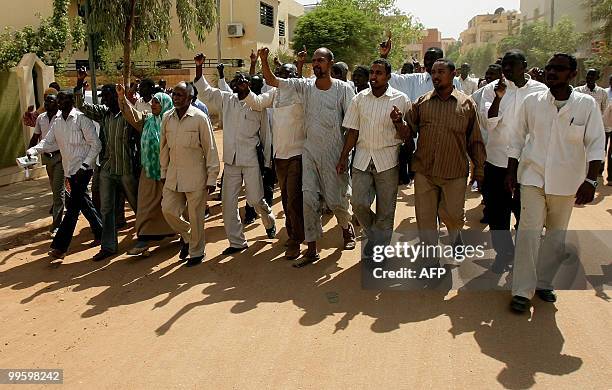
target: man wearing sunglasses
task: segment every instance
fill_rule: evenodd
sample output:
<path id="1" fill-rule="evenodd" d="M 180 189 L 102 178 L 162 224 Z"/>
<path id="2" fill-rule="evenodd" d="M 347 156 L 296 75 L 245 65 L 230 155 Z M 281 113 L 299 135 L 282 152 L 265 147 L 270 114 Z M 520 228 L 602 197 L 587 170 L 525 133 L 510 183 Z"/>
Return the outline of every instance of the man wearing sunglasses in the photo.
<path id="1" fill-rule="evenodd" d="M 264 198 L 263 183 L 257 153 L 257 144 L 264 145 L 264 167 L 271 167 L 271 135 L 266 111 L 259 112 L 251 110 L 243 101 L 250 93 L 251 77 L 240 72 L 230 81 L 229 85 L 233 92 L 227 92 L 210 86 L 204 76 L 202 67 L 206 57 L 201 53 L 194 57 L 196 65 L 196 77 L 194 83 L 203 102 L 213 111 L 221 113 L 224 126 L 223 133 L 223 150 L 224 172 L 222 188 L 223 222 L 230 246 L 223 251 L 223 255 L 229 255 L 246 250 L 247 244 L 242 223 L 239 217 L 238 200 L 244 180 L 248 205 L 253 206 L 262 219 L 268 238 L 275 238 L 276 234 L 275 220 L 270 206 Z"/>
<path id="2" fill-rule="evenodd" d="M 511 134 L 508 152 L 508 167 L 505 181 L 507 191 L 513 191 L 518 181 L 520 185 L 521 205 L 521 219 L 517 233 L 513 275 L 511 308 L 518 312 L 528 311 L 534 294 L 546 302 L 556 302 L 556 296 L 553 290 L 552 281 L 563 257 L 566 231 L 574 204 L 583 205 L 591 202 L 594 198 L 598 175 L 604 154 L 605 133 L 600 110 L 592 96 L 577 92 L 570 86 L 570 81 L 577 75 L 577 63 L 574 56 L 564 53 L 557 53 L 551 58 L 545 68 L 545 78 L 548 90 L 531 94 L 526 97 L 518 113 L 516 123 Z M 546 224 L 546 235 L 540 244 L 544 224 Z M 584 174 L 588 161 L 588 174 Z"/>

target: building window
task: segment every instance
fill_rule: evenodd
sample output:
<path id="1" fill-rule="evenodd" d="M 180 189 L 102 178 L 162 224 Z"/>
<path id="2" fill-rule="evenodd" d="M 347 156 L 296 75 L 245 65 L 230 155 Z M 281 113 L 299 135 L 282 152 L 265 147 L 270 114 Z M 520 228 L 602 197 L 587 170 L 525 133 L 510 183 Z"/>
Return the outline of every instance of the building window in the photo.
<path id="1" fill-rule="evenodd" d="M 265 26 L 274 27 L 274 8 L 271 6 L 263 2 L 260 2 L 260 23 Z"/>
<path id="2" fill-rule="evenodd" d="M 285 35 L 285 21 L 279 20 L 279 35 L 280 37 L 284 37 Z"/>

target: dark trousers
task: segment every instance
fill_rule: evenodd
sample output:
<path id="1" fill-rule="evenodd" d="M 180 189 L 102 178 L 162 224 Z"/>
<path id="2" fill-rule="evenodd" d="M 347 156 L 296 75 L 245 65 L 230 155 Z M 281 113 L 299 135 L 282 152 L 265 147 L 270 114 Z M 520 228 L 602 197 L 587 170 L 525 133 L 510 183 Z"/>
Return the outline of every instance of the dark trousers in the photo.
<path id="1" fill-rule="evenodd" d="M 118 248 L 117 232 L 116 225 L 117 225 L 116 216 L 118 211 L 116 207 L 120 207 L 124 213 L 124 201 L 119 205 L 117 205 L 117 193 L 122 192 L 125 196 L 133 211 L 136 212 L 137 208 L 137 201 L 138 181 L 132 174 L 122 175 L 114 175 L 110 173 L 105 169 L 101 169 L 100 176 L 100 198 L 101 202 L 100 213 L 102 219 L 103 231 L 101 242 L 102 249 L 111 252 L 116 252 Z"/>
<path id="2" fill-rule="evenodd" d="M 484 170 L 485 179 L 482 191 L 486 206 L 488 223 L 490 228 L 492 243 L 498 257 L 502 258 L 507 262 L 511 262 L 514 255 L 514 245 L 510 231 L 511 215 L 513 212 L 518 223 L 520 216 L 520 196 L 518 188 L 515 190 L 514 197 L 511 192 L 506 191 L 504 182 L 507 171 L 507 168 L 498 167 L 485 161 Z"/>
<path id="3" fill-rule="evenodd" d="M 101 213 L 101 207 L 100 184 L 100 171 L 101 169 L 97 164 L 94 170 L 91 188 L 91 197 L 95 208 L 100 215 Z M 115 215 L 115 220 L 117 225 L 121 225 L 126 223 L 125 210 L 125 201 L 126 199 L 123 191 L 119 190 L 116 192 Z"/>
<path id="4" fill-rule="evenodd" d="M 304 219 L 303 206 L 302 183 L 302 162 L 301 155 L 286 159 L 275 159 L 276 172 L 278 179 L 281 195 L 282 204 L 285 215 L 285 224 L 289 238 L 299 244 L 304 241 Z"/>
<path id="5" fill-rule="evenodd" d="M 102 233 L 102 228 L 101 219 L 98 213 L 94 207 L 92 201 L 87 192 L 87 187 L 93 174 L 92 170 L 79 170 L 77 173 L 67 179 L 70 186 L 70 193 L 66 192 L 65 196 L 66 212 L 59 227 L 58 231 L 51 244 L 51 248 L 66 252 L 72 239 L 79 215 L 81 211 L 89 223 L 95 238 L 100 240 Z"/>

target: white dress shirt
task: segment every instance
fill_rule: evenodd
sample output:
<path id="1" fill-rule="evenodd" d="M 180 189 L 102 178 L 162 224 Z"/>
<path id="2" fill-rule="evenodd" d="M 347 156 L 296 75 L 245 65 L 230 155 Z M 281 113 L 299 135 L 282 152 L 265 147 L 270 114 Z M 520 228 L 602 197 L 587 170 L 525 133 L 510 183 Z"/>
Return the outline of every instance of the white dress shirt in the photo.
<path id="1" fill-rule="evenodd" d="M 434 88 L 431 75 L 426 72 L 423 73 L 403 74 L 398 74 L 392 73 L 389 85 L 407 95 L 410 101 L 415 101 L 421 96 L 433 90 Z M 453 84 L 457 89 L 461 91 L 461 85 L 455 77 L 453 80 Z"/>
<path id="2" fill-rule="evenodd" d="M 402 142 L 390 117 L 395 105 L 406 115 L 410 108 L 410 101 L 405 94 L 389 86 L 383 96 L 377 97 L 373 94 L 371 89 L 367 89 L 354 96 L 343 121 L 343 127 L 359 131 L 353 167 L 362 171 L 366 171 L 371 160 L 373 161 L 377 172 L 383 172 L 398 165 L 399 146 Z"/>
<path id="3" fill-rule="evenodd" d="M 34 134 L 40 134 L 40 139 L 44 139 L 48 133 L 51 123 L 55 119 L 55 115 L 50 119 L 47 112 L 43 112 L 37 117 L 34 130 Z M 60 149 L 56 148 L 55 150 L 49 150 L 48 153 L 52 153 L 57 151 Z"/>
<path id="4" fill-rule="evenodd" d="M 483 124 L 488 133 L 486 146 L 487 158 L 487 162 L 498 167 L 505 168 L 507 167 L 508 156 L 507 151 L 510 140 L 510 134 L 517 121 L 517 114 L 526 96 L 535 92 L 548 91 L 548 88 L 542 83 L 536 81 L 525 75 L 527 83 L 519 89 L 511 80 L 504 79 L 507 86 L 505 94 L 501 100 L 497 117 L 488 118 L 488 112 L 496 95 L 494 89 L 500 81 L 498 79 L 484 87 L 480 104 L 481 116 L 484 120 Z"/>
<path id="5" fill-rule="evenodd" d="M 232 92 L 227 92 L 209 85 L 209 84 L 203 75 L 194 84 L 198 90 L 198 97 L 212 110 L 222 114 L 223 128 L 223 163 L 246 167 L 259 166 L 256 148 L 260 141 L 264 149 L 264 166 L 271 167 L 271 139 L 267 111 L 259 112 L 252 110 Z"/>
<path id="6" fill-rule="evenodd" d="M 478 109 L 478 116 L 480 127 L 481 134 L 483 141 L 486 147 L 488 140 L 488 131 L 485 126 L 487 118 L 483 116 L 483 111 L 481 110 L 482 100 L 485 85 L 474 92 L 471 96 L 475 103 Z"/>
<path id="7" fill-rule="evenodd" d="M 35 146 L 28 149 L 28 153 L 34 155 L 40 152 L 48 152 L 60 149 L 62 156 L 62 161 L 65 177 L 69 177 L 75 174 L 81 167 L 84 162 L 92 169 L 96 159 L 102 148 L 100 140 L 96 133 L 95 127 L 92 121 L 80 112 L 73 108 L 65 121 L 60 110 L 53 120 L 48 132 L 44 139 Z"/>
<path id="8" fill-rule="evenodd" d="M 508 157 L 520 159 L 518 170 L 518 180 L 522 185 L 535 186 L 543 189 L 546 194 L 566 196 L 574 195 L 586 178 L 587 162 L 604 160 L 605 137 L 603 123 L 599 108 L 592 97 L 573 90 L 565 105 L 558 111 L 554 96 L 548 91 L 537 92 L 527 96 L 518 113 L 518 119 L 511 137 Z"/>
<path id="9" fill-rule="evenodd" d="M 456 77 L 456 78 L 459 82 L 461 89 L 464 93 L 468 95 L 472 95 L 478 88 L 478 80 L 470 77 L 468 76 L 465 80 L 460 76 Z"/>
<path id="10" fill-rule="evenodd" d="M 136 100 L 135 107 L 137 110 L 141 112 L 152 113 L 152 99 L 147 102 L 146 103 L 142 97 L 141 97 Z"/>
<path id="11" fill-rule="evenodd" d="M 271 88 L 268 92 L 258 95 L 251 92 L 248 97 L 244 100 L 247 106 L 256 111 L 262 111 L 265 109 L 269 109 L 272 122 L 271 130 L 272 134 L 272 142 L 274 157 L 280 159 L 288 159 L 302 154 L 305 137 L 304 108 L 300 98 L 296 91 L 292 89 L 286 89 L 281 93 L 279 89 L 275 88 Z"/>
<path id="12" fill-rule="evenodd" d="M 575 88 L 575 91 L 587 94 L 593 97 L 597 103 L 601 111 L 602 115 L 604 114 L 607 108 L 608 104 L 608 92 L 603 88 L 596 85 L 595 86 L 594 90 L 592 90 L 586 85 L 580 86 Z"/>

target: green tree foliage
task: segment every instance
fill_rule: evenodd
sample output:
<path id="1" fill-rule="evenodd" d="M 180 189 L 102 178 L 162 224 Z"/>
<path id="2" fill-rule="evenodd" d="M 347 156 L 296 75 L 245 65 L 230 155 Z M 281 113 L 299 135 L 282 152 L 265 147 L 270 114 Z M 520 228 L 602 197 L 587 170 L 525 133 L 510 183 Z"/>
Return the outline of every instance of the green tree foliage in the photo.
<path id="1" fill-rule="evenodd" d="M 497 56 L 496 45 L 491 43 L 484 46 L 478 47 L 470 50 L 464 54 L 457 57 L 456 64 L 458 69 L 462 63 L 469 63 L 471 66 L 471 72 L 478 76 L 484 76 L 485 72 L 489 65 L 495 63 Z"/>
<path id="2" fill-rule="evenodd" d="M 449 46 L 446 52 L 444 53 L 446 58 L 451 60 L 458 64 L 459 61 L 460 53 L 461 45 L 462 47 L 462 43 L 461 41 L 457 41 Z"/>
<path id="3" fill-rule="evenodd" d="M 402 13 L 395 5 L 395 0 L 323 0 L 316 9 L 300 18 L 294 34 L 293 47 L 294 51 L 300 51 L 304 45 L 311 54 L 317 47 L 327 47 L 333 51 L 337 60 L 345 62 L 351 66 L 357 64 L 367 64 L 378 57 L 377 47 L 385 39 L 387 34 L 392 34 L 395 49 L 389 59 L 394 68 L 399 68 L 406 58 L 401 48 L 419 38 L 423 28 L 420 24 L 416 23 L 412 16 Z"/>
<path id="4" fill-rule="evenodd" d="M 175 9 L 184 43 L 190 49 L 195 48 L 189 34 L 194 33 L 199 42 L 203 42 L 207 32 L 211 31 L 216 22 L 216 0 L 161 0 L 149 1 L 127 0 L 90 0 L 91 7 L 88 22 L 90 31 L 103 41 L 106 48 L 111 49 L 122 46 L 124 69 L 123 76 L 126 83 L 131 73 L 131 53 L 141 46 L 156 42 L 162 47 L 166 47 L 172 34 L 171 21 L 171 13 L 172 3 L 176 3 Z"/>
<path id="5" fill-rule="evenodd" d="M 53 0 L 53 15 L 46 18 L 40 18 L 40 24 L 38 28 L 27 26 L 20 30 L 13 30 L 7 27 L 0 35 L 0 70 L 5 71 L 16 65 L 26 53 L 36 53 L 45 63 L 61 68 L 63 58 L 81 48 L 84 42 L 85 34 L 83 23 L 79 17 L 71 18 L 68 15 L 70 0 Z"/>
<path id="6" fill-rule="evenodd" d="M 599 51 L 586 61 L 587 66 L 602 69 L 608 66 L 612 66 L 612 0 L 585 0 L 585 6 L 591 6 L 591 14 L 592 30 L 586 34 L 586 38 L 589 42 L 596 41 L 600 41 Z"/>
<path id="7" fill-rule="evenodd" d="M 540 21 L 531 23 L 523 26 L 519 34 L 504 38 L 498 45 L 498 52 L 503 53 L 508 50 L 513 49 L 521 49 L 526 55 L 529 68 L 533 66 L 543 67 L 552 54 L 559 52 L 575 53 L 581 39 L 580 34 L 576 33 L 574 27 L 574 23 L 570 20 L 566 18 L 561 20 L 552 28 L 545 22 Z"/>

